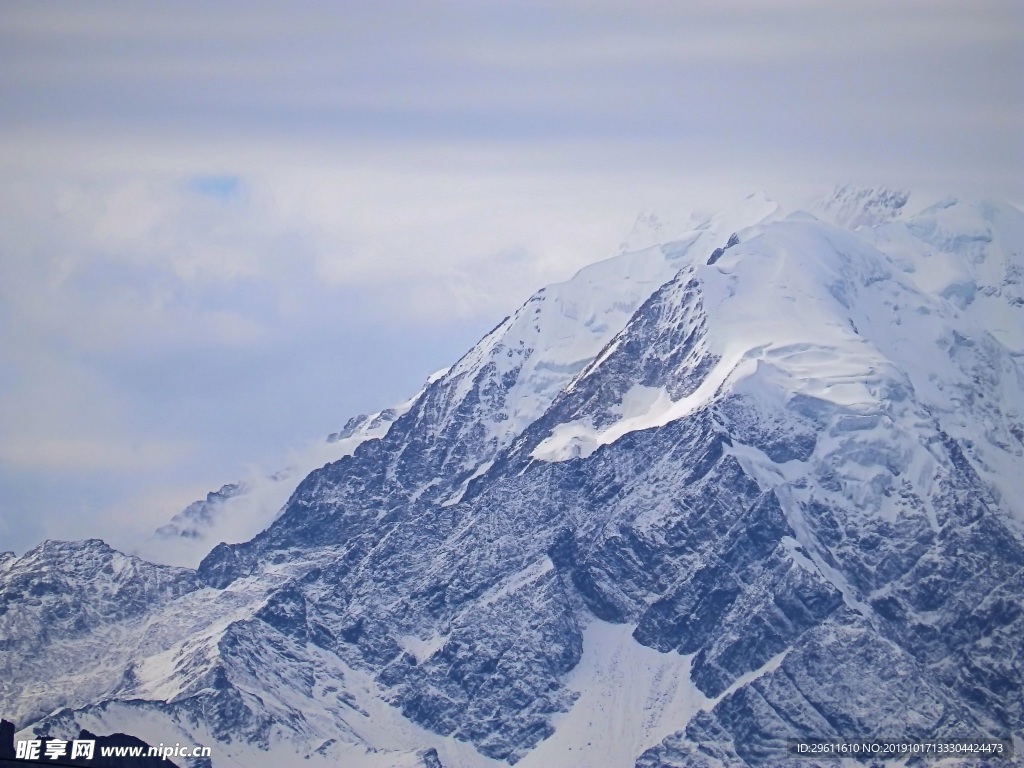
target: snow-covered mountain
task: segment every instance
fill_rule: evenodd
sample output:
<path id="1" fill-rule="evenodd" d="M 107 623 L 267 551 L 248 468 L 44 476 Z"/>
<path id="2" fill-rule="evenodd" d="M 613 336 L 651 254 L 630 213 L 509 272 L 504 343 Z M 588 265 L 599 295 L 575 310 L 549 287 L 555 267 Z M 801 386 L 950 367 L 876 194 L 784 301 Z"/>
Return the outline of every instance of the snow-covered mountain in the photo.
<path id="1" fill-rule="evenodd" d="M 687 217 L 685 225 L 674 227 L 654 218 L 656 229 L 650 229 L 651 216 L 641 216 L 628 239 L 641 248 L 589 266 L 567 281 L 540 289 L 512 316 L 506 318 L 454 365 L 429 377 L 424 388 L 403 404 L 370 415 L 355 417 L 340 431 L 296 456 L 288 467 L 271 475 L 228 484 L 180 512 L 140 549 L 140 553 L 166 563 L 195 565 L 217 540 L 245 541 L 273 522 L 301 480 L 313 470 L 352 454 L 363 441 L 384 437 L 396 419 L 415 407 L 421 427 L 417 441 L 435 443 L 440 436 L 444 453 L 434 457 L 434 463 L 417 467 L 423 479 L 413 488 L 390 488 L 392 493 L 409 495 L 429 488 L 432 496 L 451 485 L 461 493 L 461 483 L 482 470 L 491 459 L 545 410 L 568 380 L 587 365 L 655 289 L 672 277 L 684 259 L 703 260 L 738 229 L 766 219 L 778 212 L 777 204 L 758 193 L 724 214 Z"/>
<path id="2" fill-rule="evenodd" d="M 264 531 L 211 549 L 196 570 L 150 563 L 115 552 L 101 542 L 46 543 L 21 557 L 0 557 L 0 714 L 37 733 L 127 732 L 148 742 L 215 743 L 213 765 L 496 766 L 717 766 L 786 764 L 788 738 L 1004 738 L 1024 744 L 1024 330 L 1024 213 L 1006 204 L 948 200 L 920 209 L 905 192 L 843 188 L 808 211 L 787 211 L 756 195 L 730 211 L 673 228 L 643 216 L 620 254 L 540 291 L 385 422 L 354 421 L 336 458 L 289 484 L 290 497 Z M 229 487 L 186 510 L 166 533 L 178 535 L 246 490 Z"/>

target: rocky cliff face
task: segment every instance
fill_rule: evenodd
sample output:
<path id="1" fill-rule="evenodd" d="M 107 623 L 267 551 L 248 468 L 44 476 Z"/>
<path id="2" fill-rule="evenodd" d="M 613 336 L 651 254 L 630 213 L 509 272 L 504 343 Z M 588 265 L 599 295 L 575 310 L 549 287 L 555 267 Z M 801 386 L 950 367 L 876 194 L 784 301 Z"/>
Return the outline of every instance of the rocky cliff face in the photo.
<path id="1" fill-rule="evenodd" d="M 906 194 L 844 190 L 818 213 L 785 215 L 761 198 L 656 247 L 618 256 L 538 293 L 390 420 L 387 429 L 304 478 L 271 526 L 244 544 L 219 544 L 194 571 L 134 561 L 95 542 L 43 545 L 25 556 L 0 561 L 2 708 L 20 726 L 53 733 L 120 729 L 151 741 L 214 739 L 226 760 L 270 752 L 279 764 L 346 761 L 353 765 L 781 765 L 788 738 L 1009 738 L 1024 731 L 1024 505 L 1024 297 L 1024 215 L 1007 205 L 948 202 L 909 215 Z"/>

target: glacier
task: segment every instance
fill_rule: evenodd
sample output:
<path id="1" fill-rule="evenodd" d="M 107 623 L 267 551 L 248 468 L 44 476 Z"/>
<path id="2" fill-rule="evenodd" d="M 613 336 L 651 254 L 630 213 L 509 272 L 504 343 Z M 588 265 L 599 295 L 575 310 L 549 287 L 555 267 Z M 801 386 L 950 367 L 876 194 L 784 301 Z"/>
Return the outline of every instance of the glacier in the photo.
<path id="1" fill-rule="evenodd" d="M 294 467 L 271 478 L 266 493 L 232 483 L 170 521 L 153 540 L 178 546 L 178 565 L 119 553 L 100 541 L 45 543 L 20 557 L 0 554 L 0 711 L 26 734 L 129 733 L 148 741 L 214 744 L 213 765 L 494 766 L 713 766 L 840 765 L 787 756 L 788 738 L 902 739 L 1000 738 L 1024 747 L 1024 214 L 1007 203 L 957 200 L 925 201 L 902 191 L 845 187 L 799 211 L 754 194 L 722 214 L 684 218 L 680 228 L 643 216 L 617 254 L 539 292 L 403 405 L 354 420 Z"/>

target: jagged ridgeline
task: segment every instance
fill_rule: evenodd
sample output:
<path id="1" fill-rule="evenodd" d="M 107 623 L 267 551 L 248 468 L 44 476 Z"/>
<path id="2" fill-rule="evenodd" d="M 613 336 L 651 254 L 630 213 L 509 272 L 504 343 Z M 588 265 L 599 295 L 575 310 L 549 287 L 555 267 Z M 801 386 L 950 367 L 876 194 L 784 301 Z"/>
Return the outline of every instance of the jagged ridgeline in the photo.
<path id="1" fill-rule="evenodd" d="M 242 543 L 205 544 L 222 516 L 256 492 L 244 484 L 226 486 L 161 531 L 207 551 L 197 569 L 157 564 L 114 551 L 100 541 L 45 543 L 22 556 L 0 558 L 0 712 L 27 734 L 131 733 L 151 743 L 212 744 L 214 765 L 477 766 L 839 766 L 840 761 L 789 758 L 788 739 L 1018 739 L 1024 726 L 1024 217 L 1010 204 L 948 200 L 929 205 L 897 191 L 845 189 L 807 211 L 787 211 L 759 195 L 722 214 L 633 235 L 621 253 L 539 292 L 406 404 L 350 423 L 327 444 L 331 460 L 311 472 L 284 472 L 271 485 L 287 501 L 266 528 Z M 959 756 L 950 765 L 990 764 Z"/>

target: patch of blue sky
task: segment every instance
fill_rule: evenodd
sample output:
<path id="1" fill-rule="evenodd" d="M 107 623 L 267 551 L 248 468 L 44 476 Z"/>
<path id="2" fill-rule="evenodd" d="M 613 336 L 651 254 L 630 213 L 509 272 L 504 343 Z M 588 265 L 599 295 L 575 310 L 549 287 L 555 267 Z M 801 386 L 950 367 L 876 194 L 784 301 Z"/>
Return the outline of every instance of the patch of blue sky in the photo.
<path id="1" fill-rule="evenodd" d="M 237 199 L 241 196 L 242 184 L 240 177 L 233 175 L 199 175 L 188 178 L 187 185 L 189 190 L 202 196 L 215 199 L 224 202 L 229 202 Z"/>

